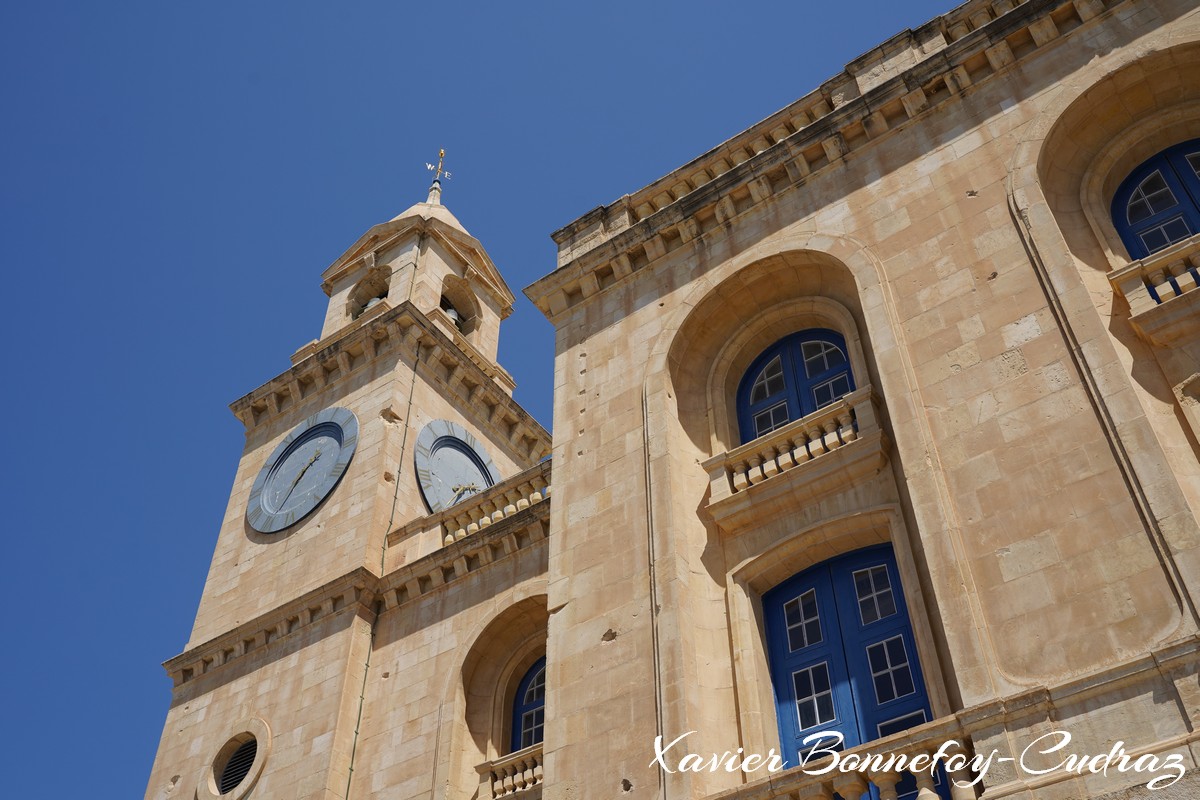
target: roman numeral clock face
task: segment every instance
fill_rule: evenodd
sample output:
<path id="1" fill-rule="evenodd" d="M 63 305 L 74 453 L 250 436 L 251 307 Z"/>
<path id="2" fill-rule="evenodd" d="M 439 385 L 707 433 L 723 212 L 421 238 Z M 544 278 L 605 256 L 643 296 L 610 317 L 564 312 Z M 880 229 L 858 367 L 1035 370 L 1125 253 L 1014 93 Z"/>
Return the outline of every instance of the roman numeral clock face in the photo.
<path id="1" fill-rule="evenodd" d="M 247 511 L 247 520 L 251 527 L 262 533 L 275 533 L 297 523 L 313 511 L 336 486 L 345 472 L 356 449 L 358 434 L 357 418 L 348 409 L 334 407 L 320 412 L 301 423 L 277 446 L 258 475 L 251 490 Z"/>
<path id="2" fill-rule="evenodd" d="M 415 452 L 416 471 L 423 498 L 430 511 L 434 513 L 450 507 L 494 485 L 500 479 L 495 465 L 481 443 L 459 424 L 445 420 L 435 420 L 424 427 L 418 437 Z"/>

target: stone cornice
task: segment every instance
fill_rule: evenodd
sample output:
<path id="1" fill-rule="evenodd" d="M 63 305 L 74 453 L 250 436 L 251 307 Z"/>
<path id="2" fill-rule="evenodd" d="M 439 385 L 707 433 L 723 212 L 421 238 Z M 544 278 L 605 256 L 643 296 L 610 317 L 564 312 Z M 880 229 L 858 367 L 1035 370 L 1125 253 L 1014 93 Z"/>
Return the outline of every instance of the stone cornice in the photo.
<path id="1" fill-rule="evenodd" d="M 169 660 L 162 665 L 177 687 L 266 648 L 277 647 L 318 621 L 340 613 L 354 613 L 373 619 L 379 613 L 396 607 L 533 547 L 547 538 L 550 503 L 544 501 L 513 514 L 478 532 L 443 547 L 411 563 L 403 565 L 381 578 L 365 568 L 361 567 Z"/>
<path id="2" fill-rule="evenodd" d="M 913 31 L 906 31 L 850 63 L 846 70 L 807 96 L 649 186 L 606 207 L 595 209 L 552 235 L 559 248 L 559 269 L 526 288 L 524 293 L 551 319 L 700 237 L 723 230 L 729 222 L 777 194 L 806 182 L 810 175 L 832 168 L 849 154 L 926 115 L 991 78 L 1007 71 L 1125 0 L 973 0 Z"/>
<path id="3" fill-rule="evenodd" d="M 469 405 L 480 408 L 489 424 L 503 435 L 512 451 L 533 462 L 543 457 L 551 450 L 550 436 L 504 389 L 502 376 L 490 372 L 408 301 L 324 342 L 318 343 L 312 352 L 299 359 L 295 365 L 262 386 L 231 404 L 230 409 L 243 423 L 248 431 L 277 417 L 308 397 L 343 382 L 390 348 L 400 348 L 423 366 L 422 376 L 432 378 Z"/>
<path id="4" fill-rule="evenodd" d="M 351 610 L 361 614 L 373 614 L 378 578 L 363 568 L 359 568 L 233 629 L 164 662 L 163 666 L 176 687 L 267 647 L 275 646 L 316 622 L 338 613 Z"/>
<path id="5" fill-rule="evenodd" d="M 466 537 L 445 545 L 427 556 L 396 568 L 383 578 L 379 586 L 379 596 L 385 609 L 390 610 L 407 603 L 538 544 L 548 538 L 551 502 L 541 501 L 507 517 Z"/>

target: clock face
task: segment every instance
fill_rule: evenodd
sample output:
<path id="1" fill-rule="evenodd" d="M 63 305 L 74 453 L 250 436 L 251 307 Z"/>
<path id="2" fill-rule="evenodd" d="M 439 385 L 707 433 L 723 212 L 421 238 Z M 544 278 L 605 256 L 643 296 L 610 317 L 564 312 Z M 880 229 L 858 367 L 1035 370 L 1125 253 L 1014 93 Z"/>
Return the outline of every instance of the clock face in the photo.
<path id="1" fill-rule="evenodd" d="M 480 442 L 460 425 L 444 420 L 437 420 L 425 426 L 418 438 L 415 452 L 416 470 L 423 497 L 430 512 L 437 512 L 450 507 L 494 485 L 499 477 L 493 462 Z"/>
<path id="2" fill-rule="evenodd" d="M 273 452 L 257 477 L 251 490 L 246 519 L 254 529 L 264 533 L 274 533 L 292 525 L 304 518 L 333 490 L 345 472 L 356 448 L 358 425 L 354 413 L 342 408 L 331 408 L 314 415 L 295 428 Z"/>

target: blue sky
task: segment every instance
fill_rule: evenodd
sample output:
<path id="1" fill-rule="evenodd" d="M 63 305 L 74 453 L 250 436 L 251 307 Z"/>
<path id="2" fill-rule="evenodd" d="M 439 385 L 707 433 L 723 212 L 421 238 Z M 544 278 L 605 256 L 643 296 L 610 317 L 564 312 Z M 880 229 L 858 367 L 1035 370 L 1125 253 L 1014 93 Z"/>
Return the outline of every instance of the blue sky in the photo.
<path id="1" fill-rule="evenodd" d="M 426 163 L 444 146 L 452 175 L 442 199 L 487 248 L 520 300 L 502 330 L 501 360 L 518 381 L 517 399 L 549 428 L 553 348 L 552 328 L 519 291 L 554 268 L 551 232 L 593 208 L 640 188 L 813 89 L 867 49 L 952 7 L 953 2 L 569 4 L 565 3 L 75 3 L 46 1 L 5 4 L 0 13 L 0 263 L 4 267 L 5 414 L 10 451 L 4 471 L 5 545 L 3 693 L 9 752 L 5 796 L 27 798 L 78 792 L 122 800 L 143 795 L 171 692 L 160 662 L 180 652 L 187 639 L 244 437 L 226 405 L 289 366 L 288 354 L 318 335 L 326 303 L 318 276 L 364 231 L 426 197 Z"/>

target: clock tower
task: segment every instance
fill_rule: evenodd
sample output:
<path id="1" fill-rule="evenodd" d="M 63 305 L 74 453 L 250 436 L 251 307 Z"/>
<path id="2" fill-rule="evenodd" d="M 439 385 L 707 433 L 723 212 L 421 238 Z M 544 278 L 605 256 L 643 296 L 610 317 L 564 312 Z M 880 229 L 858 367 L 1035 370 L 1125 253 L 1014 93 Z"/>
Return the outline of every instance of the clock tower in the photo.
<path id="1" fill-rule="evenodd" d="M 426 201 L 367 231 L 321 275 L 329 301 L 320 336 L 293 353 L 289 368 L 230 405 L 246 430 L 246 441 L 190 638 L 182 654 L 165 663 L 175 685 L 146 798 L 270 797 L 305 798 L 344 797 L 348 788 L 379 613 L 385 606 L 378 583 L 383 576 L 442 549 L 455 536 L 454 509 L 486 495 L 492 487 L 536 465 L 550 450 L 549 435 L 512 398 L 513 378 L 496 362 L 500 322 L 511 313 L 514 297 L 483 247 L 441 202 L 441 182 L 435 179 Z"/>

